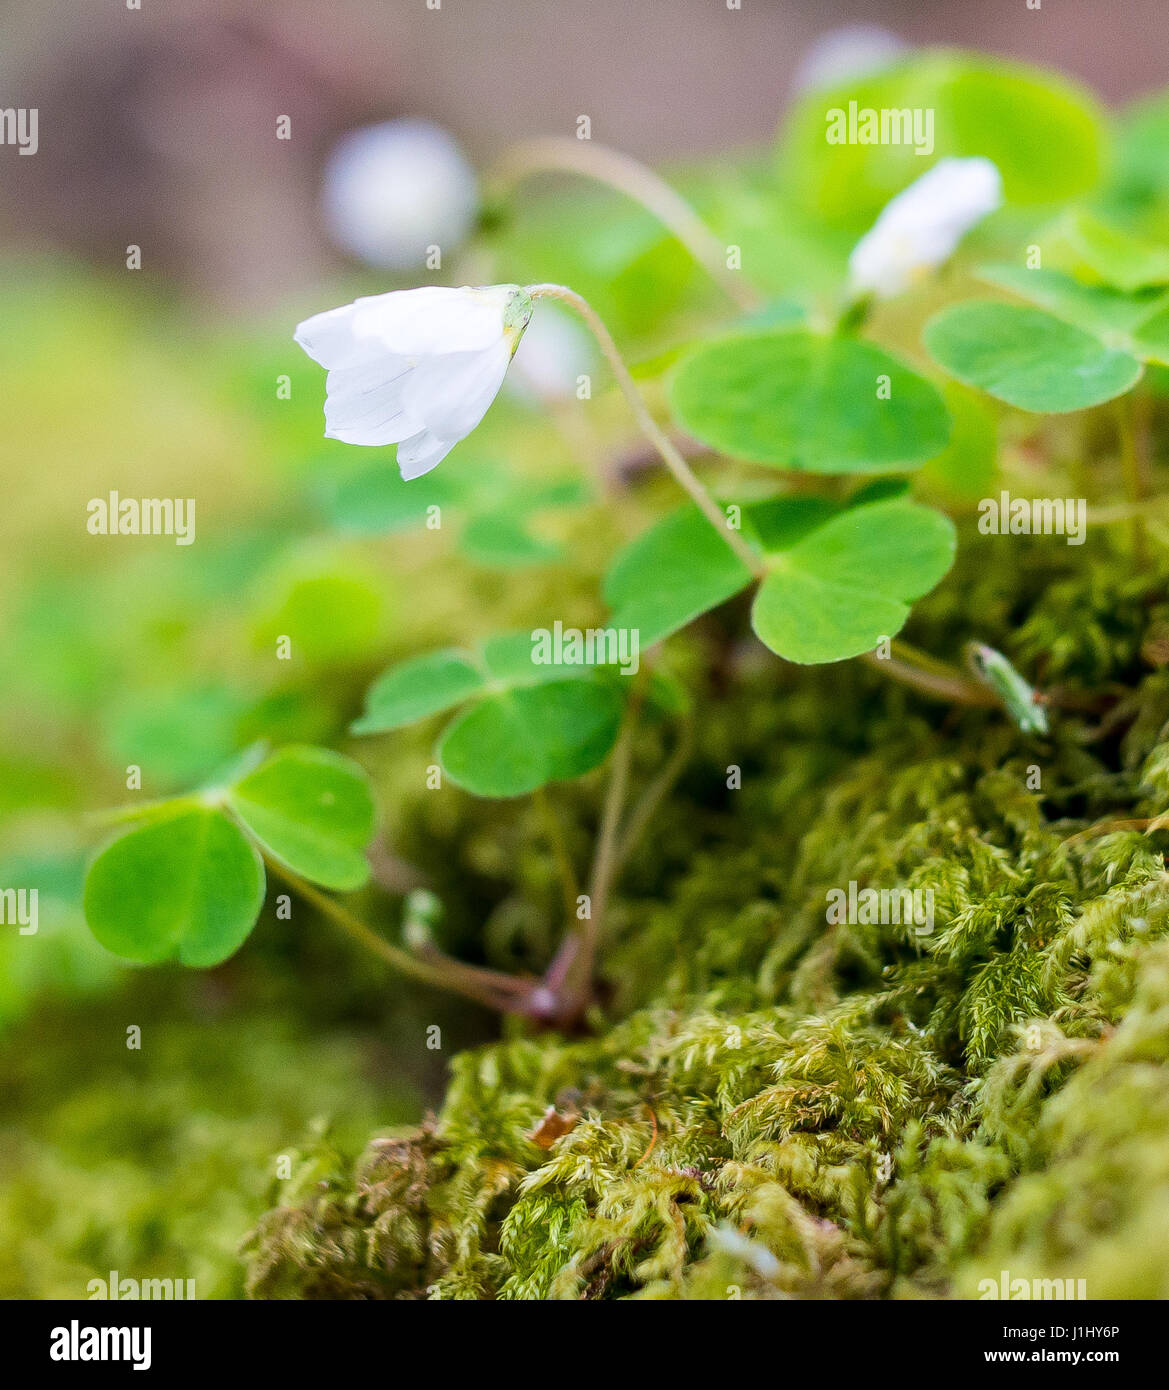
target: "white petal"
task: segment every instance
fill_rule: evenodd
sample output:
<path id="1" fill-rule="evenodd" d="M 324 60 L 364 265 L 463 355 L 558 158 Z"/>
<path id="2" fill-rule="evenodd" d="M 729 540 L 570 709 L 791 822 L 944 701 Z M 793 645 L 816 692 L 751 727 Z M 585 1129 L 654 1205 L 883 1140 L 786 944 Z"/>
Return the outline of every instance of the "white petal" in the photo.
<path id="1" fill-rule="evenodd" d="M 426 474 L 439 464 L 459 441 L 455 439 L 445 440 L 436 437 L 426 429 L 399 444 L 397 458 L 402 479 L 409 481 Z"/>
<path id="2" fill-rule="evenodd" d="M 422 359 L 405 384 L 405 403 L 410 413 L 424 422 L 427 428 L 443 438 L 454 440 L 463 438 L 478 425 L 500 389 L 510 360 L 510 346 L 501 338 L 488 349 L 477 353 L 450 354 Z"/>
<path id="3" fill-rule="evenodd" d="M 504 332 L 504 315 L 516 287 L 498 286 L 479 289 L 430 286 L 356 300 L 354 330 L 359 337 L 377 339 L 387 350 L 409 356 L 420 356 L 435 353 L 478 351 L 500 339 Z"/>
<path id="4" fill-rule="evenodd" d="M 294 339 L 311 358 L 330 370 L 349 366 L 385 351 L 376 340 L 368 337 L 361 339 L 356 335 L 355 325 L 358 306 L 358 302 L 315 315 L 298 324 Z"/>
<path id="5" fill-rule="evenodd" d="M 294 338 L 312 358 L 327 368 L 340 368 L 367 359 L 379 350 L 408 356 L 482 350 L 504 335 L 504 319 L 510 305 L 524 293 L 517 286 L 503 286 L 454 288 L 433 286 L 360 298 L 351 304 L 310 317 L 297 326 Z"/>
<path id="6" fill-rule="evenodd" d="M 968 159 L 946 158 L 891 200 L 882 211 L 870 232 L 855 247 L 849 262 L 852 287 L 857 291 L 869 291 L 885 297 L 898 293 L 922 273 L 936 267 L 948 259 L 968 230 L 1002 203 L 1001 176 L 992 161 L 977 157 Z"/>
<path id="7" fill-rule="evenodd" d="M 428 287 L 371 297 L 303 321 L 295 337 L 309 354 L 328 368 L 326 415 L 328 435 L 356 445 L 405 444 L 405 466 L 426 471 L 478 424 L 500 389 L 512 354 L 531 318 L 532 300 L 522 288 L 504 285 L 479 289 Z M 415 437 L 424 434 L 441 443 L 441 451 Z"/>
<path id="8" fill-rule="evenodd" d="M 325 407 L 326 435 L 352 444 L 369 445 L 384 445 L 404 440 L 422 428 L 424 423 L 409 412 L 404 401 L 405 386 L 413 370 L 405 359 L 386 356 L 366 365 L 331 371 L 327 378 L 327 397 Z"/>

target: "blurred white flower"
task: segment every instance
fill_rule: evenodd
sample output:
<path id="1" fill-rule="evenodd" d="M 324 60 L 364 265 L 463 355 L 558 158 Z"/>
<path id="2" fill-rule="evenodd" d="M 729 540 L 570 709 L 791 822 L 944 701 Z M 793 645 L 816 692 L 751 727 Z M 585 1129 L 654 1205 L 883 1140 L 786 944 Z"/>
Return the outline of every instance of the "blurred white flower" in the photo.
<path id="1" fill-rule="evenodd" d="M 429 246 L 437 245 L 444 254 L 456 248 L 466 237 L 479 210 L 475 173 L 449 132 L 426 120 L 403 118 L 366 127 L 342 136 L 331 153 L 325 169 L 322 195 L 327 225 L 334 240 L 346 251 L 374 266 L 392 270 L 416 269 L 424 264 Z"/>
<path id="2" fill-rule="evenodd" d="M 316 315 L 298 325 L 294 338 L 309 356 L 327 369 L 326 436 L 353 444 L 375 446 L 398 443 L 397 459 L 403 479 L 412 479 L 427 473 L 478 425 L 500 389 L 509 363 L 532 314 L 532 298 L 519 286 L 503 285 L 479 288 L 426 287 L 362 298 L 349 305 Z"/>
<path id="3" fill-rule="evenodd" d="M 969 229 L 1002 204 L 1002 181 L 997 167 L 985 157 L 944 159 L 887 203 L 872 228 L 853 249 L 849 263 L 852 290 L 857 294 L 871 293 L 881 298 L 892 297 L 947 260 Z"/>
<path id="4" fill-rule="evenodd" d="M 542 305 L 540 315 L 533 320 L 517 350 L 508 380 L 508 389 L 516 396 L 530 403 L 563 401 L 576 395 L 579 376 L 591 374 L 596 368 L 596 355 L 591 338 L 583 325 L 552 303 Z"/>
<path id="5" fill-rule="evenodd" d="M 837 27 L 823 34 L 812 42 L 801 57 L 793 79 L 793 89 L 798 92 L 833 86 L 849 79 L 869 75 L 890 65 L 908 51 L 908 45 L 890 31 L 875 25 L 857 24 Z"/>

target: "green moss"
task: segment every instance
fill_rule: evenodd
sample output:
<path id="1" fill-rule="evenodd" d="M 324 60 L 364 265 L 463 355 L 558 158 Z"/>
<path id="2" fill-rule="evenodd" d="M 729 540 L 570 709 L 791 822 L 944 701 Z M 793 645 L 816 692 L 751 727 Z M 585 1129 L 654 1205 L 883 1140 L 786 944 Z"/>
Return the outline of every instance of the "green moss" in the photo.
<path id="1" fill-rule="evenodd" d="M 918 609 L 910 639 L 941 653 L 957 633 L 996 644 L 1063 701 L 1048 740 L 1027 740 L 994 711 L 946 711 L 854 664 L 822 671 L 784 667 L 728 645 L 740 617 L 731 605 L 678 645 L 678 663 L 714 673 L 699 701 L 700 749 L 614 903 L 604 961 L 605 999 L 584 1039 L 521 1033 L 457 1056 L 437 1122 L 413 1134 L 375 1140 L 355 1168 L 332 1154 L 326 1181 L 286 1183 L 252 1238 L 249 1288 L 257 1296 L 491 1298 L 976 1297 L 981 1278 L 1085 1278 L 1090 1298 L 1169 1296 L 1169 1276 L 1156 1235 L 1169 1214 L 1165 1065 L 1169 1057 L 1169 889 L 1159 832 L 1076 833 L 1100 822 L 1156 815 L 1169 801 L 1169 680 L 1156 666 L 1165 616 L 1163 575 L 1116 580 L 1128 563 L 1094 538 L 1075 567 L 1052 547 L 969 537 L 956 576 Z M 459 854 L 495 878 L 493 958 L 538 960 L 556 931 L 555 888 L 532 821 L 504 827 L 478 807 L 458 825 Z M 826 892 L 849 883 L 933 891 L 935 928 L 923 936 L 907 925 L 826 924 Z M 588 787 L 570 800 L 583 846 L 596 791 Z M 532 1140 L 550 1106 L 567 1130 L 546 1149 Z M 640 752 L 647 773 L 662 755 L 652 731 Z M 742 790 L 727 791 L 729 765 L 742 768 Z M 308 1146 L 304 1173 L 315 1176 L 320 1149 Z"/>
<path id="2" fill-rule="evenodd" d="M 64 1013 L 43 1011 L 12 1037 L 0 1114 L 0 1297 L 86 1299 L 89 1282 L 117 1270 L 124 1277 L 194 1280 L 196 1298 L 240 1297 L 244 1287 L 238 1245 L 263 1208 L 279 1160 L 291 1157 L 289 1138 L 309 1132 L 321 1146 L 332 1139 L 322 1120 L 346 1096 L 346 1122 L 335 1138 L 351 1148 L 388 1105 L 405 1116 L 414 1109 L 363 1074 L 363 1049 L 352 1039 L 304 1040 L 289 1022 L 236 1012 L 201 991 L 160 990 L 142 973 L 143 991 L 125 990 L 104 1003 Z M 132 1022 L 141 1029 L 140 1049 L 127 1048 L 125 1031 Z M 61 1067 L 61 1039 L 72 1044 L 68 1070 Z"/>

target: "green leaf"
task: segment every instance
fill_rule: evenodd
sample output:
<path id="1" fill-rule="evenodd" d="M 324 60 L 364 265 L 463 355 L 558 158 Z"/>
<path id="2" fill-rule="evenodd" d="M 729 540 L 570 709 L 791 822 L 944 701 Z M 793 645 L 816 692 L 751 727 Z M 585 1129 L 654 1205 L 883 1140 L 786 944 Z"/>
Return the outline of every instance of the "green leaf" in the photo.
<path id="1" fill-rule="evenodd" d="M 455 719 L 439 741 L 438 754 L 441 765 L 453 782 L 478 796 L 511 797 L 526 794 L 551 781 L 572 779 L 593 769 L 607 756 L 616 738 L 624 702 L 613 680 L 593 679 L 562 680 L 505 691 L 487 697 Z"/>
<path id="2" fill-rule="evenodd" d="M 97 941 L 116 954 L 148 965 L 175 957 L 192 968 L 217 965 L 235 952 L 253 929 L 264 900 L 265 878 L 261 857 L 241 832 L 213 807 L 182 808 L 167 819 L 152 821 L 112 841 L 98 855 L 89 869 L 84 892 L 84 912 Z"/>
<path id="3" fill-rule="evenodd" d="M 551 781 L 575 777 L 597 765 L 611 749 L 624 702 L 611 666 L 563 665 L 534 660 L 534 632 L 513 632 L 489 638 L 477 663 L 458 651 L 439 652 L 408 662 L 387 672 L 370 692 L 366 716 L 354 726 L 354 732 L 378 733 L 479 696 L 440 736 L 438 758 L 453 782 L 481 796 L 517 796 Z"/>
<path id="4" fill-rule="evenodd" d="M 536 685 L 569 678 L 564 668 L 533 660 L 534 646 L 532 631 L 521 631 L 495 635 L 486 640 L 483 647 L 483 664 L 493 687 L 499 689 Z M 588 667 L 580 666 L 573 669 L 571 675 L 588 674 Z"/>
<path id="5" fill-rule="evenodd" d="M 789 117 L 781 154 L 784 179 L 803 206 L 858 233 L 866 229 L 887 202 L 934 163 L 946 156 L 986 156 L 1000 168 L 1007 202 L 1025 205 L 1052 203 L 1085 193 L 1097 182 L 1102 163 L 1103 126 L 1099 109 L 1088 93 L 1050 72 L 971 54 L 936 49 L 922 51 L 876 74 L 849 78 L 838 86 L 813 90 L 797 104 Z M 933 117 L 932 148 L 920 156 L 912 142 L 828 143 L 830 112 L 848 112 L 850 101 L 860 110 L 929 112 Z"/>
<path id="6" fill-rule="evenodd" d="M 1157 288 L 1127 293 L 1102 285 L 1088 285 L 1056 270 L 1029 269 L 1008 265 L 992 265 L 980 268 L 979 275 L 984 281 L 1012 291 L 1026 300 L 1099 337 L 1105 346 L 1126 351 L 1143 360 L 1164 363 L 1169 361 L 1169 292 Z"/>
<path id="7" fill-rule="evenodd" d="M 293 746 L 279 750 L 227 792 L 226 803 L 265 850 L 295 873 L 312 882 L 341 891 L 359 888 L 368 880 L 369 870 L 364 851 L 373 835 L 375 816 L 373 799 L 366 776 L 358 764 L 331 751 L 309 746 Z"/>
<path id="8" fill-rule="evenodd" d="M 455 650 L 443 650 L 424 655 L 393 666 L 382 675 L 367 692 L 365 713 L 352 726 L 351 731 L 356 734 L 380 733 L 409 725 L 438 712 L 453 708 L 484 687 L 484 675 L 463 652 Z"/>
<path id="9" fill-rule="evenodd" d="M 768 554 L 769 571 L 756 595 L 751 618 L 755 632 L 770 649 L 788 660 L 806 664 L 838 661 L 873 649 L 883 637 L 894 635 L 906 622 L 912 601 L 931 589 L 951 566 L 955 547 L 954 527 L 945 516 L 902 498 L 851 507 L 804 533 L 791 545 Z"/>
<path id="10" fill-rule="evenodd" d="M 871 344 L 840 336 L 827 337 L 800 330 L 726 337 L 700 346 L 680 363 L 670 382 L 670 401 L 678 422 L 698 439 L 729 455 L 785 468 L 828 474 L 903 471 L 917 466 L 946 446 L 950 424 L 943 401 L 932 385 Z"/>
<path id="11" fill-rule="evenodd" d="M 751 574 L 696 506 L 687 506 L 667 516 L 619 551 L 606 576 L 602 593 L 614 611 L 609 623 L 615 628 L 638 631 L 641 647 L 647 647 L 685 626 L 699 615 L 727 600 L 750 582 Z"/>
<path id="12" fill-rule="evenodd" d="M 1134 296 L 1100 285 L 1086 285 L 1061 271 L 1051 269 L 1029 268 L 1007 264 L 992 264 L 978 268 L 978 276 L 985 282 L 1005 289 L 1071 323 L 1097 335 L 1128 335 L 1154 307 L 1162 305 L 1169 297 L 1157 292 Z"/>
<path id="13" fill-rule="evenodd" d="M 1061 413 L 1085 409 L 1125 393 L 1141 378 L 1142 366 L 1131 354 L 1106 346 L 1099 338 L 1037 309 L 985 301 L 969 301 L 949 307 L 927 322 L 923 339 L 932 356 L 955 377 L 1019 408 L 1027 411 Z"/>
<path id="14" fill-rule="evenodd" d="M 1138 238 L 1105 223 L 1087 213 L 1078 212 L 1069 216 L 1061 231 L 1078 258 L 1106 284 L 1127 292 L 1169 283 L 1169 248 Z"/>

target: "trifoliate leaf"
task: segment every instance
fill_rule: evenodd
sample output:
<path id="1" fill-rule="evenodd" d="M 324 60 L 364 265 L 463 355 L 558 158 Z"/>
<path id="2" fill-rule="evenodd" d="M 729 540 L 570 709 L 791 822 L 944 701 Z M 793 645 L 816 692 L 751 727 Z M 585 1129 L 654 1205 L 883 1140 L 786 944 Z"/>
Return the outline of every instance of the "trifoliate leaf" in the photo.
<path id="1" fill-rule="evenodd" d="M 301 877 L 330 888 L 345 891 L 360 887 L 368 880 L 369 868 L 364 852 L 373 834 L 376 811 L 366 775 L 358 764 L 327 749 L 307 746 L 292 746 L 280 750 L 234 785 L 226 794 L 226 803 L 266 851 Z"/>
<path id="2" fill-rule="evenodd" d="M 176 807 L 173 815 L 149 822 L 112 841 L 98 855 L 89 869 L 84 892 L 85 916 L 97 940 L 113 953 L 148 965 L 174 958 L 191 967 L 210 967 L 233 955 L 253 928 L 264 900 L 265 876 L 260 856 L 241 831 L 212 806 Z"/>
<path id="3" fill-rule="evenodd" d="M 638 632 L 641 646 L 647 648 L 735 594 L 749 583 L 751 574 L 696 506 L 687 506 L 667 516 L 621 550 L 610 567 L 604 583 L 604 597 L 614 611 L 609 623 L 614 627 Z"/>
<path id="4" fill-rule="evenodd" d="M 551 781 L 572 779 L 593 769 L 606 757 L 614 744 L 624 702 L 612 679 L 562 679 L 537 686 L 521 687 L 491 695 L 475 704 L 449 726 L 439 741 L 438 756 L 445 773 L 458 785 L 481 797 L 511 797 L 529 793 Z"/>
<path id="5" fill-rule="evenodd" d="M 955 529 L 946 517 L 902 498 L 850 507 L 811 529 L 795 528 L 793 544 L 771 550 L 766 558 L 769 570 L 756 595 L 751 617 L 755 632 L 769 648 L 788 660 L 807 664 L 838 661 L 873 649 L 883 637 L 893 636 L 907 620 L 911 602 L 931 589 L 951 566 L 955 547 Z"/>
<path id="6" fill-rule="evenodd" d="M 485 685 L 484 674 L 465 653 L 455 650 L 441 650 L 394 665 L 382 675 L 367 692 L 365 714 L 352 725 L 352 732 L 359 734 L 374 734 L 406 726 L 431 715 L 458 705 Z"/>
<path id="7" fill-rule="evenodd" d="M 437 751 L 441 766 L 455 783 L 482 796 L 516 796 L 552 781 L 575 777 L 597 765 L 612 748 L 624 700 L 612 663 L 614 656 L 607 643 L 587 649 L 583 632 L 570 660 L 556 655 L 552 629 L 501 634 L 487 640 L 478 658 L 455 651 L 436 652 L 390 669 L 369 692 L 366 715 L 353 727 L 359 733 L 380 733 L 469 700 L 474 701 L 440 736 Z"/>

